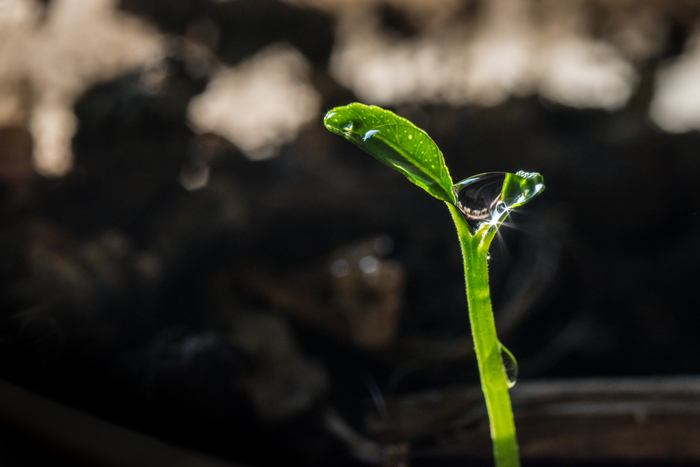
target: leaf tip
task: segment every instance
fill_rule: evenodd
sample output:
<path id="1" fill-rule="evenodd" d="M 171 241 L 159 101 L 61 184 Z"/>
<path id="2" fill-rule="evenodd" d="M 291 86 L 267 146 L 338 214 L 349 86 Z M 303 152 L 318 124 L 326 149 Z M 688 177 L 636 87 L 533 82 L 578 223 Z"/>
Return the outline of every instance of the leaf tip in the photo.
<path id="1" fill-rule="evenodd" d="M 354 123 L 343 110 L 347 110 L 347 106 L 345 107 L 337 107 L 327 112 L 324 118 L 324 126 L 331 132 L 341 135 L 345 135 L 353 130 Z"/>
<path id="2" fill-rule="evenodd" d="M 332 109 L 326 114 L 323 120 L 324 125 L 327 129 L 332 131 L 336 128 L 335 121 L 335 117 L 337 113 L 335 109 Z"/>

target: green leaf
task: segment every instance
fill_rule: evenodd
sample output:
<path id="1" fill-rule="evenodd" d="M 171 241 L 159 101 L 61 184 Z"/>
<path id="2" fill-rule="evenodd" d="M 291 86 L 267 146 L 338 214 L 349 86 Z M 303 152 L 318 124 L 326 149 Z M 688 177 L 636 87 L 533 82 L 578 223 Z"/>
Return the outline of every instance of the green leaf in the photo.
<path id="1" fill-rule="evenodd" d="M 409 121 L 377 106 L 369 106 L 358 103 L 353 103 L 346 106 L 337 107 L 328 112 L 323 121 L 328 130 L 344 137 L 385 164 L 401 172 L 411 181 L 439 199 L 455 205 L 455 196 L 452 189 L 453 184 L 441 152 L 437 146 L 427 133 L 414 125 Z"/>

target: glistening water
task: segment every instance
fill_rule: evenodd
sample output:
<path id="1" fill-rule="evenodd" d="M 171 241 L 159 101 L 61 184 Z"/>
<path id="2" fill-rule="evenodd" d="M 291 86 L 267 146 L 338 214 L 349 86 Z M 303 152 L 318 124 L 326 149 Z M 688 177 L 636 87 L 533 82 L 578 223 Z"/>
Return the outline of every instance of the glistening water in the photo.
<path id="1" fill-rule="evenodd" d="M 455 184 L 453 190 L 457 201 L 456 205 L 464 215 L 472 234 L 476 232 L 483 223 L 496 224 L 504 218 L 510 210 L 525 203 L 544 189 L 543 178 L 539 173 L 531 173 L 521 171 L 515 174 L 503 172 L 492 172 L 475 175 Z"/>
<path id="2" fill-rule="evenodd" d="M 519 369 L 517 361 L 513 355 L 504 345 L 499 342 L 499 346 L 501 353 L 503 368 L 508 388 L 512 388 L 516 383 Z"/>

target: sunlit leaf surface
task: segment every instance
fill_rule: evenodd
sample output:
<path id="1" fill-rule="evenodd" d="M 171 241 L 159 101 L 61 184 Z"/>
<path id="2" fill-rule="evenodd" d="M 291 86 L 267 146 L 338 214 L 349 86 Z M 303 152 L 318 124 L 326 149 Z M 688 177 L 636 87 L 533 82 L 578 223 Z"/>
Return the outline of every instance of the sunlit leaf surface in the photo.
<path id="1" fill-rule="evenodd" d="M 385 164 L 401 172 L 411 181 L 439 199 L 454 204 L 455 198 L 452 188 L 453 184 L 441 152 L 431 138 L 422 130 L 407 120 L 379 107 L 355 103 L 345 106 L 337 107 L 328 112 L 324 120 L 325 127 L 332 132 L 343 136 Z"/>

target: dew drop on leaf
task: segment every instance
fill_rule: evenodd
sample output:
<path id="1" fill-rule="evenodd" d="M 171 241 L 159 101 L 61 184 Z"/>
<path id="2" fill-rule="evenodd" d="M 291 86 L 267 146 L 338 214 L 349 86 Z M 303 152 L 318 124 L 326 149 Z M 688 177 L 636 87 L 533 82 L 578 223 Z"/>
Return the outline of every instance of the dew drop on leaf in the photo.
<path id="1" fill-rule="evenodd" d="M 375 135 L 375 134 L 379 133 L 379 130 L 374 129 L 366 132 L 363 137 L 363 141 L 366 141 Z"/>

